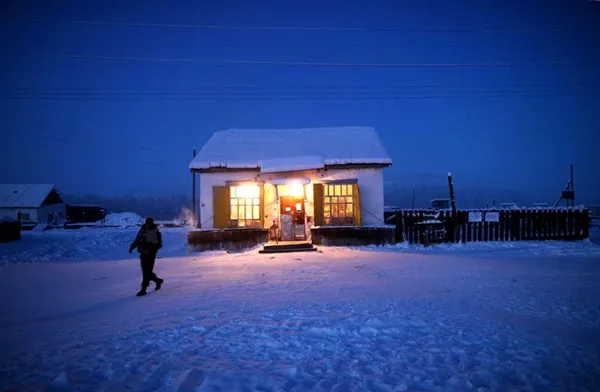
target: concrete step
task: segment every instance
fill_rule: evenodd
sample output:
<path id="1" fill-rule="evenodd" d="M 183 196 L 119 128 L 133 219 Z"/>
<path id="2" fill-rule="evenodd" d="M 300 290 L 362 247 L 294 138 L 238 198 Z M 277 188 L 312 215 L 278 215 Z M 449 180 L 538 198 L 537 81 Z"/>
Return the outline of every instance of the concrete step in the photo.
<path id="1" fill-rule="evenodd" d="M 287 242 L 289 243 L 273 244 L 263 246 L 265 250 L 286 249 L 309 249 L 313 247 L 313 245 L 312 244 L 307 242 L 291 243 Z"/>
<path id="2" fill-rule="evenodd" d="M 297 244 L 292 244 L 270 245 L 265 245 L 263 249 L 258 252 L 260 253 L 284 253 L 299 252 L 316 251 L 317 249 L 312 244 L 308 243 L 299 243 Z"/>

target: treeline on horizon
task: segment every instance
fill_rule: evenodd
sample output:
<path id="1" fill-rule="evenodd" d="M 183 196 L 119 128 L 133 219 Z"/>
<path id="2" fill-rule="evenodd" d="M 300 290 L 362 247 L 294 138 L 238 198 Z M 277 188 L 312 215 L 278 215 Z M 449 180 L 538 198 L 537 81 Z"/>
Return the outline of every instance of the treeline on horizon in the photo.
<path id="1" fill-rule="evenodd" d="M 116 196 L 91 195 L 63 195 L 65 202 L 70 204 L 99 205 L 107 209 L 108 213 L 133 212 L 143 217 L 150 216 L 160 220 L 171 220 L 180 217 L 184 209 L 191 209 L 191 195 L 176 194 L 168 196 L 134 196 L 130 195 Z M 523 192 L 477 188 L 462 188 L 456 187 L 455 192 L 457 208 L 479 208 L 492 207 L 494 202 L 497 207 L 504 203 L 514 203 L 525 206 L 538 202 L 545 202 L 552 206 L 555 201 L 537 199 Z M 401 208 L 413 208 L 413 191 L 412 187 L 387 182 L 384 189 L 385 206 L 393 206 Z M 415 187 L 415 208 L 429 208 L 431 199 L 449 199 L 449 191 L 447 186 L 428 185 Z"/>

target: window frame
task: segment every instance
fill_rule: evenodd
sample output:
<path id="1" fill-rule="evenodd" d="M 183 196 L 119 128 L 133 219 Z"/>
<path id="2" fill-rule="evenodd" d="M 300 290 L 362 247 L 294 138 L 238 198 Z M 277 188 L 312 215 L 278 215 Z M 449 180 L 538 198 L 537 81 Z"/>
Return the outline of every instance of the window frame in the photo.
<path id="1" fill-rule="evenodd" d="M 229 225 L 233 228 L 261 228 L 261 207 L 260 209 L 261 198 L 260 191 L 261 193 L 260 184 L 255 184 L 258 189 L 258 194 L 251 197 L 237 197 L 236 193 L 236 188 L 244 185 L 238 184 L 228 184 L 229 190 Z M 250 216 L 248 219 L 248 207 L 250 207 Z M 240 220 L 240 212 L 244 217 Z M 243 204 L 239 202 L 243 200 Z M 234 219 L 234 211 L 236 212 Z"/>
<path id="2" fill-rule="evenodd" d="M 356 226 L 355 213 L 355 203 L 354 186 L 358 182 L 355 180 L 344 180 L 340 181 L 334 181 L 323 183 L 323 226 Z M 340 206 L 343 206 L 343 216 L 340 216 Z M 340 198 L 345 198 L 340 203 Z"/>

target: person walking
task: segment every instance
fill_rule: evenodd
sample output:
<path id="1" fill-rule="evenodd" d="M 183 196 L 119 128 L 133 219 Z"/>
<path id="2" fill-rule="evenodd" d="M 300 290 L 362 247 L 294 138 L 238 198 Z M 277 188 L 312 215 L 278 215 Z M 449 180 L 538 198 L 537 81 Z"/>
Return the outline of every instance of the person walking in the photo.
<path id="1" fill-rule="evenodd" d="M 164 280 L 158 277 L 153 271 L 156 258 L 158 252 L 162 247 L 162 235 L 152 217 L 148 217 L 138 232 L 134 240 L 131 244 L 129 250 L 131 254 L 136 247 L 140 256 L 140 261 L 142 276 L 141 290 L 135 295 L 142 296 L 147 295 L 147 289 L 152 280 L 155 284 L 155 290 L 160 290 Z"/>

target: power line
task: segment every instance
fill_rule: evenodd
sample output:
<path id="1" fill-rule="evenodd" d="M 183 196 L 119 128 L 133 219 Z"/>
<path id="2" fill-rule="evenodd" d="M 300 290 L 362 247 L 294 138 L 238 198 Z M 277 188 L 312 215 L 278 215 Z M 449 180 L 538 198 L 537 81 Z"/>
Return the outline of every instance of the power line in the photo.
<path id="1" fill-rule="evenodd" d="M 67 94 L 63 95 L 41 94 L 25 94 L 2 97 L 6 100 L 40 100 L 49 99 L 58 101 L 63 100 L 108 100 L 112 101 L 153 100 L 163 101 L 167 100 L 176 101 L 270 101 L 297 100 L 346 100 L 350 101 L 371 100 L 435 99 L 474 99 L 497 98 L 531 98 L 585 96 L 597 96 L 599 92 L 538 92 L 534 91 L 528 92 L 524 91 L 517 93 L 510 93 L 495 92 L 491 93 L 444 95 L 438 94 L 404 95 L 392 94 L 388 95 L 362 94 L 333 95 L 329 94 L 315 95 L 304 95 L 290 94 L 286 95 L 266 94 L 257 94 L 253 95 L 245 94 L 234 95 L 230 94 L 212 95 L 169 96 L 156 94 L 150 95 L 130 95 L 124 96 L 106 95 L 87 95 Z"/>
<path id="2" fill-rule="evenodd" d="M 188 63 L 220 64 L 229 65 L 262 65 L 285 66 L 328 67 L 339 67 L 400 68 L 439 68 L 448 67 L 452 68 L 465 67 L 514 67 L 559 66 L 582 65 L 596 65 L 600 64 L 599 60 L 585 61 L 554 61 L 532 62 L 490 62 L 476 63 L 472 62 L 462 63 L 353 63 L 329 62 L 276 61 L 266 60 L 238 60 L 216 59 L 183 58 L 120 56 L 77 55 L 74 54 L 60 54 L 55 57 L 75 59 L 112 60 L 135 61 L 171 62 Z M 40 54 L 43 56 L 50 56 L 47 54 Z"/>
<path id="3" fill-rule="evenodd" d="M 252 85 L 214 85 L 198 86 L 179 91 L 170 90 L 150 89 L 145 90 L 116 87 L 67 87 L 63 86 L 53 87 L 14 87 L 10 90 L 17 92 L 29 92 L 33 91 L 42 92 L 72 92 L 77 93 L 81 92 L 120 93 L 152 93 L 165 94 L 191 93 L 220 92 L 224 90 L 233 91 L 238 91 L 259 90 L 263 92 L 275 92 L 275 90 L 280 90 L 293 92 L 293 90 L 350 90 L 354 91 L 369 90 L 410 89 L 421 89 L 425 88 L 438 89 L 458 88 L 459 89 L 487 89 L 491 90 L 508 88 L 513 89 L 557 89 L 561 88 L 586 89 L 592 89 L 596 90 L 600 87 L 596 87 L 589 85 L 531 84 L 393 84 L 377 85 L 337 84 L 315 85 L 263 85 L 256 84 Z M 10 91 L 7 87 L 3 91 Z"/>
<path id="4" fill-rule="evenodd" d="M 121 140 L 116 140 L 112 137 L 109 139 L 103 140 L 90 137 L 89 134 L 79 134 L 78 136 L 85 136 L 81 141 L 74 137 L 68 137 L 72 135 L 47 135 L 27 130 L 20 130 L 18 134 L 27 134 L 31 136 L 30 140 L 43 139 L 49 141 L 61 143 L 61 147 L 70 145 L 80 149 L 80 146 L 72 143 L 83 142 L 89 143 L 87 147 L 92 147 L 96 150 L 100 150 L 108 148 L 121 146 L 124 148 L 128 148 L 127 146 L 132 143 L 136 143 L 136 151 L 144 151 L 154 153 L 164 153 L 165 149 L 157 149 L 153 147 L 147 147 L 139 144 L 139 141 L 130 138 L 122 137 Z M 94 144 L 97 146 L 101 146 L 103 148 L 98 148 L 91 145 Z"/>
<path id="5" fill-rule="evenodd" d="M 101 25 L 106 26 L 139 27 L 176 28 L 191 29 L 222 30 L 251 30 L 274 31 L 312 31 L 335 32 L 392 32 L 415 33 L 527 33 L 550 32 L 557 32 L 572 31 L 564 28 L 542 28 L 500 29 L 488 28 L 466 29 L 433 29 L 389 28 L 351 27 L 317 26 L 313 27 L 305 26 L 279 26 L 221 25 L 189 24 L 152 23 L 134 22 L 122 22 L 79 20 L 56 21 L 44 20 L 33 20 L 28 23 L 56 23 L 80 25 Z"/>

